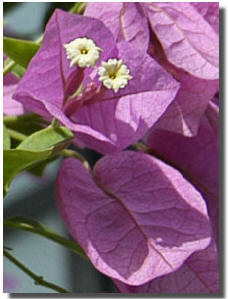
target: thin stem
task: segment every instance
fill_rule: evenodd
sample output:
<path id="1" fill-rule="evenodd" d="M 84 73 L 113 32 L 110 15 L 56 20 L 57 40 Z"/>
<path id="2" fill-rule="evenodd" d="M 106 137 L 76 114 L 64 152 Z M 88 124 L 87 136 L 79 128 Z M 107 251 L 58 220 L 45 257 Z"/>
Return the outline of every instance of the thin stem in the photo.
<path id="1" fill-rule="evenodd" d="M 61 155 L 68 157 L 72 157 L 77 159 L 81 161 L 88 170 L 90 170 L 90 167 L 88 161 L 81 155 L 77 152 L 69 149 L 65 149 L 63 150 L 58 154 Z"/>
<path id="2" fill-rule="evenodd" d="M 51 126 L 54 128 L 58 128 L 59 127 L 59 123 L 58 119 L 54 118 L 53 119 L 51 123 Z"/>
<path id="3" fill-rule="evenodd" d="M 74 241 L 69 240 L 59 235 L 43 225 L 42 225 L 38 222 L 24 218 L 25 217 L 14 217 L 14 218 L 7 220 L 4 221 L 4 226 L 18 229 L 31 232 L 35 234 L 37 234 L 45 238 L 55 242 L 70 250 L 79 255 L 87 260 L 88 260 L 88 258 L 81 247 Z"/>
<path id="4" fill-rule="evenodd" d="M 52 283 L 45 281 L 42 276 L 40 276 L 36 274 L 29 269 L 7 251 L 5 250 L 3 250 L 4 256 L 7 258 L 19 268 L 33 279 L 36 285 L 41 285 L 48 288 L 52 289 L 58 292 L 59 293 L 69 293 L 69 292 L 62 288 Z"/>
<path id="5" fill-rule="evenodd" d="M 4 67 L 3 72 L 3 77 L 11 71 L 16 64 L 16 62 L 12 60 L 13 61 L 11 61 Z"/>
<path id="6" fill-rule="evenodd" d="M 137 142 L 135 145 L 136 149 L 141 150 L 145 152 L 148 152 L 149 148 L 141 142 Z"/>
<path id="7" fill-rule="evenodd" d="M 3 245 L 3 249 L 10 251 L 13 250 L 13 249 L 7 246 Z"/>
<path id="8" fill-rule="evenodd" d="M 15 130 L 8 128 L 7 127 L 7 131 L 10 137 L 19 141 L 22 141 L 26 139 L 27 137 L 26 135 Z"/>
<path id="9" fill-rule="evenodd" d="M 71 9 L 69 11 L 70 13 L 79 14 L 83 14 L 86 7 L 87 3 L 83 2 L 79 2 L 75 3 Z"/>
<path id="10" fill-rule="evenodd" d="M 71 13 L 75 13 L 75 11 L 76 11 L 78 7 L 78 3 L 75 3 L 69 11 Z"/>
<path id="11" fill-rule="evenodd" d="M 43 33 L 36 41 L 35 39 L 35 43 L 40 44 L 42 42 L 43 38 Z"/>

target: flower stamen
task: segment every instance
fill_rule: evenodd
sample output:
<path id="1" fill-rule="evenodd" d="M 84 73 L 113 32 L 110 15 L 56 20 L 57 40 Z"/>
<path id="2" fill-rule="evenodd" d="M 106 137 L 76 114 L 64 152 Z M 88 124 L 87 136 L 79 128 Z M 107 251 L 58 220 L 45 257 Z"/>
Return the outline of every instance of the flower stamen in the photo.
<path id="1" fill-rule="evenodd" d="M 96 63 L 100 56 L 100 52 L 103 50 L 101 48 L 97 47 L 93 40 L 85 37 L 81 38 L 77 38 L 69 43 L 64 45 L 65 50 L 66 48 L 67 58 L 71 60 L 70 65 L 70 67 L 77 65 L 82 68 L 86 67 L 95 66 Z"/>
<path id="2" fill-rule="evenodd" d="M 81 54 L 87 54 L 88 52 L 88 50 L 86 49 L 82 49 L 81 52 Z"/>
<path id="3" fill-rule="evenodd" d="M 98 72 L 99 76 L 99 80 L 102 81 L 103 85 L 107 88 L 109 89 L 113 89 L 116 94 L 120 88 L 124 88 L 128 83 L 128 79 L 129 80 L 133 78 L 129 73 L 130 72 L 128 68 L 123 62 L 120 58 L 120 60 L 114 59 L 110 59 L 106 62 L 102 60 L 102 66 L 100 67 L 99 68 Z"/>

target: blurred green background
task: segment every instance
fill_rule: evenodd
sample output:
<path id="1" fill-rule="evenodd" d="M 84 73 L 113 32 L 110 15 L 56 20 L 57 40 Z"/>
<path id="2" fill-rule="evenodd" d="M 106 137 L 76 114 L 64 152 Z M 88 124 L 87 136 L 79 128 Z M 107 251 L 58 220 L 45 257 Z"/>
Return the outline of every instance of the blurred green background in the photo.
<path id="1" fill-rule="evenodd" d="M 44 279 L 63 287 L 73 293 L 115 293 L 117 291 L 111 280 L 100 273 L 88 262 L 79 257 L 63 247 L 32 233 L 21 231 L 14 229 L 3 229 L 4 245 L 13 248 L 12 254 L 37 274 L 42 275 Z M 51 163 L 47 168 L 43 177 L 39 178 L 27 173 L 22 173 L 14 180 L 4 201 L 4 219 L 15 216 L 22 216 L 39 221 L 65 237 L 71 238 L 68 234 L 60 218 L 55 204 L 54 187 L 54 183 L 57 170 L 61 162 L 61 158 L 56 161 Z M 42 34 L 48 20 L 56 7 L 68 10 L 73 6 L 73 2 L 63 3 L 31 2 L 22 3 L 3 2 L 4 22 L 4 35 L 20 38 L 35 40 Z M 25 274 L 13 264 L 4 258 L 3 262 L 5 282 L 5 292 L 18 293 L 55 293 L 51 290 L 34 284 L 33 280 Z M 100 156 L 92 151 L 84 149 L 83 153 L 92 165 Z"/>

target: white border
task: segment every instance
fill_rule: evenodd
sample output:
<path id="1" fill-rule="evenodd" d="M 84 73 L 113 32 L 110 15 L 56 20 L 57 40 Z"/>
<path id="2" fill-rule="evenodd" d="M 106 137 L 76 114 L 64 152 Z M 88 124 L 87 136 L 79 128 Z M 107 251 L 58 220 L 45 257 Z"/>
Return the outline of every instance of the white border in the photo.
<path id="1" fill-rule="evenodd" d="M 224 9 L 224 29 L 223 27 L 224 35 L 224 55 L 226 55 L 227 46 L 226 39 L 226 16 L 227 6 L 228 0 L 220 0 L 220 8 Z M 224 124 L 225 139 L 224 146 L 225 146 L 224 150 L 224 154 L 226 157 L 226 152 L 228 136 L 228 131 L 226 119 L 227 111 L 227 104 L 225 105 L 226 98 L 225 96 L 226 94 L 224 90 L 224 102 L 223 107 L 225 108 L 224 117 L 225 115 Z M 225 211 L 224 224 L 226 224 L 226 216 L 228 215 L 227 210 L 226 200 L 228 200 L 226 197 L 226 186 L 228 183 L 227 177 L 223 178 L 220 177 L 220 181 L 224 179 L 224 188 L 225 188 L 223 196 L 224 196 L 224 203 Z M 8 294 L 2 294 L 3 286 L 3 269 L 1 273 L 1 298 L 9 298 Z M 189 1 L 159 1 L 162 2 L 217 2 L 215 1 L 198 1 L 193 0 Z M 2 150 L 1 151 L 1 190 L 3 190 L 2 187 L 3 170 L 2 163 L 3 159 Z M 226 249 L 228 248 L 227 244 L 228 240 L 227 235 L 226 236 L 224 244 L 225 247 L 223 251 L 225 256 Z M 225 297 L 226 299 L 226 285 L 228 285 L 227 278 L 225 274 L 224 281 Z M 224 70 L 224 74 L 220 74 L 225 76 L 226 68 L 227 70 L 227 60 L 223 56 L 222 58 L 225 62 Z M 1 150 L 3 147 L 3 131 L 1 125 Z M 3 258 L 1 254 L 0 265 L 2 270 L 3 268 Z M 3 103 L 1 106 L 2 111 L 1 112 L 1 124 L 3 120 Z M 226 273 L 227 265 L 227 258 L 224 259 L 225 264 L 224 271 Z M 227 80 L 226 76 L 224 79 L 224 89 L 227 85 L 228 87 Z M 3 16 L 3 3 L 1 0 L 1 16 Z M 120 2 L 118 1 L 109 1 L 90 1 L 93 2 Z M 3 29 L 3 18 L 1 18 L 0 25 Z M 1 244 L 3 244 L 3 234 L 1 231 Z M 1 53 L 3 54 L 3 44 L 1 41 Z M 225 170 L 227 165 L 227 160 L 224 158 Z M 3 208 L 1 208 L 1 219 L 3 219 Z M 15 0 L 13 1 L 4 1 L 7 2 L 23 2 Z M 1 65 L 3 70 L 3 59 L 1 59 Z M 3 87 L 3 80 L 1 75 L 1 82 Z M 38 1 L 22 1 L 25 2 L 36 2 Z M 136 1 L 139 2 L 152 2 L 150 1 Z M 48 2 L 48 1 L 43 1 L 42 0 L 38 2 Z M 55 2 L 64 2 L 64 1 L 55 1 Z M 126 2 L 134 2 L 132 1 L 123 1 Z M 66 3 L 71 1 L 65 1 Z M 46 298 L 43 295 L 42 298 Z M 65 298 L 62 295 L 61 298 Z M 121 295 L 117 296 L 120 298 Z M 107 293 L 107 298 L 109 296 Z M 49 1 L 50 2 L 54 2 L 54 1 Z M 78 296 L 75 297 L 79 298 Z M 32 298 L 32 293 L 31 296 Z"/>

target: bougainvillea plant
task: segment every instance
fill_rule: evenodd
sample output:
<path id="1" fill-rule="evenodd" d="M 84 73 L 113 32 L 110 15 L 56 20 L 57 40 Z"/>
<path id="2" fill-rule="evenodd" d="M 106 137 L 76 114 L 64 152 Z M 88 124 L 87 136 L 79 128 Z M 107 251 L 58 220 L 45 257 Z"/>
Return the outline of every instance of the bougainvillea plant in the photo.
<path id="1" fill-rule="evenodd" d="M 53 233 L 46 227 L 25 218 L 6 219 L 5 226 L 29 230 L 59 243 L 85 258 L 100 272 L 111 278 L 120 293 L 185 294 L 200 293 L 211 294 L 219 292 L 218 245 L 218 164 L 219 70 L 219 3 L 163 3 L 134 3 L 130 2 L 98 3 L 75 4 L 70 13 L 56 8 L 47 24 L 43 36 L 35 42 L 4 37 L 4 170 L 4 195 L 9 191 L 10 184 L 16 175 L 25 170 L 33 170 L 42 165 L 43 170 L 50 161 L 60 156 L 65 156 L 57 173 L 55 194 L 57 209 L 67 229 L 73 237 L 72 241 Z M 92 167 L 82 154 L 85 147 L 104 155 Z M 36 283 L 51 288 L 57 292 L 64 293 L 70 291 L 34 276 Z M 20 263 L 12 255 L 6 246 L 3 254 L 20 267 Z"/>

